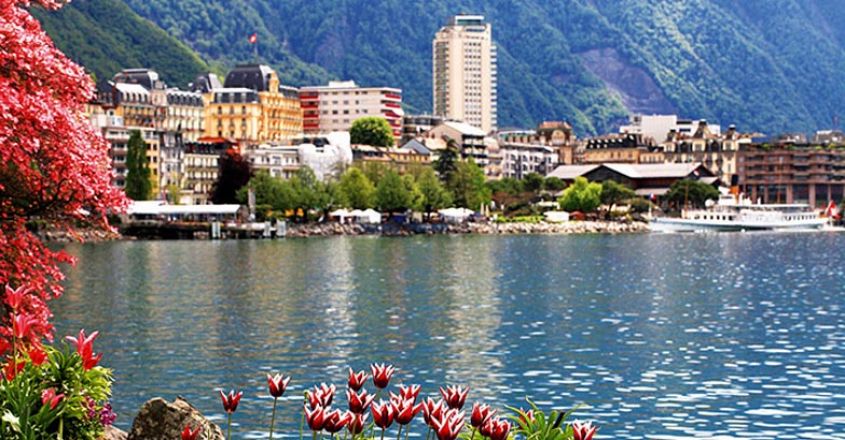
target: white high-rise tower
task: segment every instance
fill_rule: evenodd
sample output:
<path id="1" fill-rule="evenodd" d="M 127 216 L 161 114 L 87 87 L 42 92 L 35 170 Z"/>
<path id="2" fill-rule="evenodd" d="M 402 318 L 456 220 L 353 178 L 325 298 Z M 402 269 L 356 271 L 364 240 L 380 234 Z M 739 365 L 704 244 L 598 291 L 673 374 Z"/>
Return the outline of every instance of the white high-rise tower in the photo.
<path id="1" fill-rule="evenodd" d="M 433 102 L 434 114 L 446 118 L 460 120 L 483 130 L 488 133 L 497 129 L 497 50 L 492 38 L 492 28 L 481 15 L 459 15 L 452 18 L 449 23 L 438 31 L 433 41 Z"/>

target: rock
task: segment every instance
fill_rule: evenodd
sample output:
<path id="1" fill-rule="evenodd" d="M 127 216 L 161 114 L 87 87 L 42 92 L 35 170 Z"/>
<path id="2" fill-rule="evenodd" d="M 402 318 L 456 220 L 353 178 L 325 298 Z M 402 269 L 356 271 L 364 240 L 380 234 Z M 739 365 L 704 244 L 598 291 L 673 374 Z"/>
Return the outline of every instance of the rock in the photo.
<path id="1" fill-rule="evenodd" d="M 104 434 L 99 440 L 127 440 L 127 433 L 119 429 L 112 426 L 106 426 Z"/>
<path id="2" fill-rule="evenodd" d="M 207 420 L 200 412 L 180 396 L 171 404 L 161 398 L 154 398 L 145 403 L 134 420 L 132 427 L 128 435 L 128 440 L 170 440 L 179 438 L 184 427 L 189 424 L 193 427 L 203 426 L 202 438 L 206 439 L 206 433 L 211 433 L 210 440 L 224 440 L 223 431 L 215 424 Z"/>

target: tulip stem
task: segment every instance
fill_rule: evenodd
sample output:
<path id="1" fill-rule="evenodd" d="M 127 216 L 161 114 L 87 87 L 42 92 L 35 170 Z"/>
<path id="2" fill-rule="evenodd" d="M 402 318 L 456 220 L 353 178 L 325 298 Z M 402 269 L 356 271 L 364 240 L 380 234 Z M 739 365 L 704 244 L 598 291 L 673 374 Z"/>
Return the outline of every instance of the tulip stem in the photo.
<path id="1" fill-rule="evenodd" d="M 426 440 L 429 440 L 432 430 L 432 429 L 429 425 L 428 431 L 427 429 Z"/>
<path id="2" fill-rule="evenodd" d="M 381 439 L 382 440 L 384 440 L 384 437 L 386 428 L 382 428 Z"/>
<path id="3" fill-rule="evenodd" d="M 470 440 L 474 440 L 474 436 L 476 432 L 476 427 L 474 427 L 473 426 L 471 435 Z M 272 437 L 271 438 L 272 440 Z"/>
<path id="4" fill-rule="evenodd" d="M 408 440 L 409 435 L 410 427 L 409 428 L 405 430 L 405 440 Z"/>
<path id="5" fill-rule="evenodd" d="M 303 440 L 303 432 L 305 416 L 304 413 L 301 417 L 301 421 L 299 429 L 299 434 L 300 440 Z"/>
<path id="6" fill-rule="evenodd" d="M 273 435 L 275 418 L 277 406 L 278 398 L 274 398 L 273 408 L 272 411 L 270 427 L 269 440 L 273 440 Z"/>
<path id="7" fill-rule="evenodd" d="M 231 423 L 232 413 L 230 412 L 228 412 L 227 421 L 227 434 L 226 438 L 227 440 L 231 440 Z"/>
<path id="8" fill-rule="evenodd" d="M 400 424 L 399 427 L 397 435 L 397 440 L 401 440 L 401 436 L 403 425 Z"/>

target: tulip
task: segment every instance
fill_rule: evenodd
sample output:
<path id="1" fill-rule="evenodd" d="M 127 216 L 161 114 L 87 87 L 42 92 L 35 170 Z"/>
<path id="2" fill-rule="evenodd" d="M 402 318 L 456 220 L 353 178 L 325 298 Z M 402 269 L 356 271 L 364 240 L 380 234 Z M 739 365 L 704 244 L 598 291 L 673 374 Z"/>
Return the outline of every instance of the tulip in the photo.
<path id="1" fill-rule="evenodd" d="M 488 421 L 496 412 L 495 410 L 491 410 L 490 406 L 486 404 L 481 404 L 477 403 L 474 403 L 472 408 L 470 420 L 471 426 L 476 429 L 478 428 Z"/>
<path id="2" fill-rule="evenodd" d="M 393 406 L 388 402 L 381 401 L 377 403 L 373 402 L 370 408 L 373 416 L 374 424 L 382 429 L 381 439 L 383 440 L 385 431 L 392 423 L 394 418 Z"/>
<path id="3" fill-rule="evenodd" d="M 354 440 L 354 436 L 363 432 L 364 428 L 368 414 L 364 413 L 356 414 L 352 413 L 349 421 L 346 426 L 348 431 L 352 434 Z"/>
<path id="4" fill-rule="evenodd" d="M 183 430 L 181 434 L 181 440 L 197 440 L 198 436 L 202 429 L 201 426 L 197 426 L 196 430 L 191 429 L 190 425 L 186 425 Z"/>
<path id="5" fill-rule="evenodd" d="M 391 378 L 395 371 L 395 369 L 392 365 L 380 364 L 372 364 L 371 367 L 374 385 L 379 389 L 383 389 L 387 387 Z"/>
<path id="6" fill-rule="evenodd" d="M 464 388 L 461 386 L 448 386 L 445 390 L 440 386 L 440 392 L 449 408 L 459 410 L 463 408 L 466 398 L 468 394 L 469 388 Z"/>
<path id="7" fill-rule="evenodd" d="M 348 411 L 341 413 L 341 410 L 336 409 L 330 412 L 326 412 L 324 416 L 323 429 L 332 434 L 332 436 L 344 428 L 351 419 L 351 415 Z"/>
<path id="8" fill-rule="evenodd" d="M 267 376 L 269 391 L 271 395 L 276 399 L 282 397 L 290 381 L 291 377 L 286 377 L 280 374 L 273 376 L 268 374 Z"/>
<path id="9" fill-rule="evenodd" d="M 15 311 L 19 310 L 23 304 L 24 300 L 29 292 L 29 289 L 25 288 L 24 286 L 20 286 L 16 289 L 12 289 L 9 285 L 6 285 L 5 292 L 5 303 Z"/>
<path id="10" fill-rule="evenodd" d="M 492 440 L 507 440 L 511 427 L 511 423 L 505 420 L 490 418 L 485 424 L 489 426 L 485 429 L 489 434 L 489 438 Z"/>
<path id="11" fill-rule="evenodd" d="M 4 368 L 4 375 L 7 381 L 11 382 L 16 376 L 19 373 L 24 369 L 26 363 L 22 361 L 19 362 L 13 359 L 10 359 Z"/>
<path id="12" fill-rule="evenodd" d="M 415 403 L 421 390 L 420 385 L 413 385 L 405 386 L 403 385 L 399 387 L 399 395 L 405 400 L 412 399 Z"/>
<path id="13" fill-rule="evenodd" d="M 353 389 L 347 389 L 347 399 L 350 412 L 357 414 L 362 414 L 367 410 L 374 399 L 376 397 L 368 394 L 366 390 L 362 390 L 360 394 L 357 394 Z"/>
<path id="14" fill-rule="evenodd" d="M 315 437 L 317 432 L 322 430 L 325 418 L 325 411 L 323 407 L 319 405 L 315 406 L 317 407 L 310 408 L 307 406 L 304 407 L 305 413 L 305 418 L 308 425 L 311 430 L 314 431 Z"/>
<path id="15" fill-rule="evenodd" d="M 414 405 L 414 400 L 410 399 L 403 400 L 396 400 L 391 403 L 395 416 L 396 422 L 401 425 L 406 425 L 411 422 L 416 415 L 423 409 L 423 403 Z"/>
<path id="16" fill-rule="evenodd" d="M 590 422 L 583 424 L 576 422 L 571 425 L 573 432 L 573 440 L 592 440 L 594 436 L 598 429 L 596 425 L 594 428 Z"/>
<path id="17" fill-rule="evenodd" d="M 17 339 L 23 339 L 29 334 L 31 326 L 36 323 L 36 319 L 31 316 L 26 314 L 14 314 L 12 320 L 13 336 Z"/>
<path id="18" fill-rule="evenodd" d="M 49 388 L 42 391 L 41 400 L 43 405 L 49 406 L 50 410 L 54 410 L 56 407 L 62 400 L 66 396 L 63 394 L 56 394 L 55 389 Z"/>
<path id="19" fill-rule="evenodd" d="M 479 427 L 479 431 L 483 437 L 489 438 L 492 434 L 492 426 L 489 422 L 489 419 L 488 422 L 486 422 Z"/>
<path id="20" fill-rule="evenodd" d="M 283 396 L 284 392 L 285 392 L 291 378 L 278 374 L 274 376 L 268 374 L 267 376 L 269 391 L 274 398 L 271 420 L 269 439 L 272 440 L 273 436 L 275 418 L 278 399 Z"/>
<path id="21" fill-rule="evenodd" d="M 102 353 L 95 356 L 93 350 L 93 343 L 99 333 L 95 331 L 90 335 L 86 337 L 84 329 L 80 331 L 80 332 L 77 338 L 68 336 L 66 339 L 73 343 L 76 346 L 77 352 L 81 357 L 83 361 L 83 369 L 87 371 L 93 368 L 98 364 L 102 357 Z"/>
<path id="22" fill-rule="evenodd" d="M 336 389 L 336 385 L 327 385 L 323 383 L 319 386 L 315 386 L 313 391 L 308 393 L 309 404 L 313 408 L 319 405 L 325 408 L 329 407 L 333 400 Z"/>
<path id="23" fill-rule="evenodd" d="M 33 365 L 38 366 L 42 365 L 46 361 L 47 355 L 40 347 L 33 347 L 28 353 L 29 358 Z"/>
<path id="24" fill-rule="evenodd" d="M 464 413 L 454 408 L 445 411 L 439 419 L 432 419 L 433 428 L 439 440 L 456 440 L 464 425 Z"/>
<path id="25" fill-rule="evenodd" d="M 433 419 L 437 419 L 441 418 L 443 413 L 445 409 L 445 402 L 441 399 L 435 401 L 431 398 L 427 398 L 423 403 L 423 407 L 422 411 L 425 422 L 429 427 L 433 427 Z"/>
<path id="26" fill-rule="evenodd" d="M 227 396 L 222 390 L 219 390 L 224 410 L 227 414 L 227 440 L 231 438 L 230 434 L 231 432 L 231 421 L 232 415 L 236 410 L 240 400 L 242 398 L 243 392 L 239 391 L 237 394 L 232 389 Z"/>
<path id="27" fill-rule="evenodd" d="M 349 367 L 348 389 L 349 388 L 357 392 L 359 392 L 364 385 L 369 375 L 363 370 L 356 373 Z"/>

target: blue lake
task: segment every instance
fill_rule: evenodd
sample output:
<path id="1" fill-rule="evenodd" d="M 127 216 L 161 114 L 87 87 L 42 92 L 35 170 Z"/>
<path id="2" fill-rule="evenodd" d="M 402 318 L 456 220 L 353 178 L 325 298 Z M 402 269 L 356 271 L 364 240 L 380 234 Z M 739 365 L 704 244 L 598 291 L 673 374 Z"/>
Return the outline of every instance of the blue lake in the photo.
<path id="1" fill-rule="evenodd" d="M 105 352 L 103 364 L 115 370 L 114 401 L 120 427 L 127 428 L 140 405 L 149 398 L 184 396 L 217 422 L 223 419 L 217 389 L 240 388 L 246 393 L 235 417 L 240 438 L 261 438 L 270 416 L 265 373 L 278 370 L 294 377 L 280 411 L 280 421 L 289 436 L 297 436 L 302 390 L 322 381 L 345 385 L 347 365 L 361 370 L 373 362 L 389 362 L 398 366 L 397 381 L 423 384 L 423 395 L 434 395 L 439 384 L 465 384 L 472 388 L 468 402 L 482 400 L 498 406 L 521 404 L 528 395 L 542 407 L 566 408 L 583 403 L 575 418 L 600 423 L 600 439 L 755 438 L 845 439 L 845 265 L 840 261 L 845 245 L 845 234 L 758 234 L 586 236 L 482 236 L 398 238 L 348 237 L 269 241 L 124 242 L 68 246 L 80 263 L 67 271 L 66 295 L 53 302 L 59 335 L 74 333 L 80 328 L 102 331 L 94 349 Z M 425 434 L 420 421 L 411 435 Z"/>

